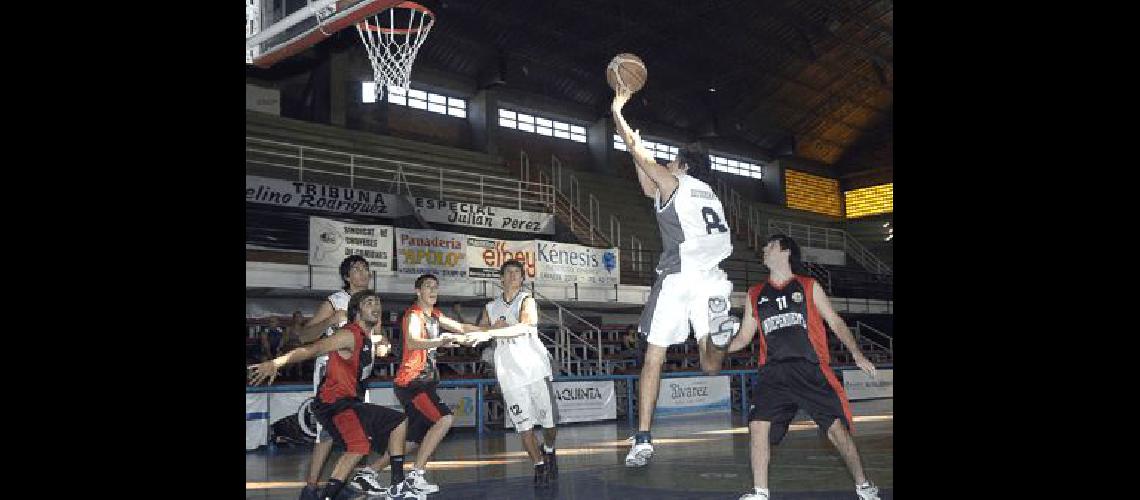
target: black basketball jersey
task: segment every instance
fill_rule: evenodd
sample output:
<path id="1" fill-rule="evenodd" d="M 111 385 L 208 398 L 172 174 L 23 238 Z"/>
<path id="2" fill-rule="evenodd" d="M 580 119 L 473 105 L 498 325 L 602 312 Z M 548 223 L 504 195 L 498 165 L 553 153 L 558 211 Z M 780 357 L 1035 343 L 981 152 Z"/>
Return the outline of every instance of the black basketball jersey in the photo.
<path id="1" fill-rule="evenodd" d="M 821 336 L 826 332 L 811 332 L 816 329 L 822 329 L 822 325 L 811 325 L 820 321 L 814 317 L 815 308 L 809 303 L 810 295 L 805 289 L 805 282 L 810 286 L 811 280 L 798 276 L 779 288 L 768 282 L 753 287 L 748 298 L 752 300 L 759 331 L 762 336 L 761 345 L 764 357 L 769 361 L 775 361 L 796 358 L 806 359 L 814 363 L 819 363 L 819 357 L 812 342 L 811 333 Z"/>

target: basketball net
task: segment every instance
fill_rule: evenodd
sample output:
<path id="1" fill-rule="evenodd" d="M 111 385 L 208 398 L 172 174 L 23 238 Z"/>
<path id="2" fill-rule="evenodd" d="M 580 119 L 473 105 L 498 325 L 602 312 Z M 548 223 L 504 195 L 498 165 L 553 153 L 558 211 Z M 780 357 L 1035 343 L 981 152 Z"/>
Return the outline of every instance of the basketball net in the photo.
<path id="1" fill-rule="evenodd" d="M 406 93 L 410 83 L 410 74 L 416 56 L 420 47 L 426 39 L 434 23 L 434 14 L 424 6 L 410 1 L 406 1 L 362 21 L 356 27 L 373 67 L 378 102 L 385 88 L 391 86 L 402 87 Z"/>

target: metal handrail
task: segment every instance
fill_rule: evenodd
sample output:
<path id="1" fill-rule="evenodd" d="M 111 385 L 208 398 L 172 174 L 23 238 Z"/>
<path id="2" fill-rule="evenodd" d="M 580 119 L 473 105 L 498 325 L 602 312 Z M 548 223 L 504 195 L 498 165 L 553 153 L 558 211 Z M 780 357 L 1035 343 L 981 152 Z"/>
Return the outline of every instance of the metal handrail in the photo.
<path id="1" fill-rule="evenodd" d="M 495 206 L 553 212 L 552 185 L 532 181 L 445 168 L 408 161 L 350 153 L 248 136 L 246 140 L 247 164 L 264 166 L 286 170 L 296 170 L 298 181 L 304 181 L 306 173 L 311 176 L 315 173 L 348 178 L 348 186 L 356 188 L 360 179 L 390 185 L 389 191 L 398 192 L 402 186 L 412 193 L 412 187 L 420 188 L 444 199 L 461 198 Z"/>
<path id="2" fill-rule="evenodd" d="M 883 274 L 893 274 L 890 268 L 844 230 L 816 226 L 788 221 L 768 220 L 769 233 L 776 232 L 781 232 L 797 240 L 800 245 L 830 249 L 841 250 L 850 255 L 861 265 L 868 270 Z"/>
<path id="3" fill-rule="evenodd" d="M 532 284 L 531 294 L 537 299 L 541 299 L 546 303 L 555 306 L 558 310 L 558 326 L 564 334 L 563 341 L 565 342 L 564 347 L 569 348 L 570 337 L 577 340 L 588 350 L 593 350 L 596 355 L 595 361 L 597 369 L 602 369 L 601 346 L 601 329 L 597 326 L 574 313 L 557 302 L 545 296 L 533 289 L 533 282 Z M 596 345 L 591 345 L 589 340 L 579 335 L 565 325 L 563 314 L 568 315 L 586 326 L 595 334 L 597 341 Z"/>
<path id="4" fill-rule="evenodd" d="M 594 241 L 596 232 L 595 228 L 600 228 L 600 203 L 594 195 L 591 192 L 588 197 L 590 226 L 591 244 L 595 243 Z"/>
<path id="5" fill-rule="evenodd" d="M 551 171 L 552 183 L 558 191 L 561 191 L 563 186 L 562 179 L 562 166 L 561 162 L 555 154 L 551 154 Z"/>
<path id="6" fill-rule="evenodd" d="M 621 225 L 620 220 L 614 214 L 610 214 L 610 241 L 609 239 L 611 245 L 615 243 L 620 247 L 621 235 Z M 617 231 L 617 235 L 615 239 L 614 232 L 615 223 L 616 222 Z"/>
<path id="7" fill-rule="evenodd" d="M 635 236 L 637 235 L 630 235 L 630 246 L 629 251 L 633 254 L 630 260 L 632 269 L 636 272 L 641 272 L 641 267 L 643 247 L 640 239 Z"/>
<path id="8" fill-rule="evenodd" d="M 864 339 L 888 351 L 893 355 L 893 336 L 887 334 L 877 329 L 872 326 L 857 320 L 856 322 L 856 328 L 861 332 L 863 328 L 869 329 L 877 334 L 881 337 L 887 339 L 888 345 L 885 346 L 868 337 L 863 336 Z"/>

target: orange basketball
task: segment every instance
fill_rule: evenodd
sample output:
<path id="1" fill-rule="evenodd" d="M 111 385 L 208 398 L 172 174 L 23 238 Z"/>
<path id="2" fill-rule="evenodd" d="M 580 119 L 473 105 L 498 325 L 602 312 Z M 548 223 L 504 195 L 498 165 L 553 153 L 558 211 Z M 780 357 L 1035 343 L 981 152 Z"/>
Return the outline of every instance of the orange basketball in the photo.
<path id="1" fill-rule="evenodd" d="M 639 57 L 633 54 L 627 53 L 622 53 L 615 56 L 608 65 L 606 71 L 607 82 L 616 92 L 620 85 L 626 87 L 633 92 L 637 92 L 646 84 L 647 72 L 645 65 Z"/>

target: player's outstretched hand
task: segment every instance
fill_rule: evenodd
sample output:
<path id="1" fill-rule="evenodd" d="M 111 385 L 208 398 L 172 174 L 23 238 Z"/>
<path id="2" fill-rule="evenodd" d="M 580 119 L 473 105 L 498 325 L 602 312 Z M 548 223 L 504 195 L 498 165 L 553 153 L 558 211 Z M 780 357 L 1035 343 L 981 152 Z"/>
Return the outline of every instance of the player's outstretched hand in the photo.
<path id="1" fill-rule="evenodd" d="M 439 338 L 445 341 L 440 347 L 450 348 L 453 347 L 460 347 L 460 344 L 466 341 L 467 336 L 463 334 L 442 333 Z"/>
<path id="2" fill-rule="evenodd" d="M 872 362 L 871 362 L 864 356 L 857 356 L 855 360 L 856 365 L 861 369 L 869 376 L 875 378 L 876 369 Z"/>
<path id="3" fill-rule="evenodd" d="M 277 366 L 270 360 L 255 365 L 251 365 L 248 367 L 251 371 L 249 375 L 249 385 L 258 385 L 262 382 L 267 380 L 270 385 L 277 375 Z"/>
<path id="4" fill-rule="evenodd" d="M 615 92 L 615 96 L 612 103 L 612 109 L 616 112 L 620 111 L 631 98 L 633 94 L 633 92 L 623 85 L 619 85 L 617 90 Z"/>
<path id="5" fill-rule="evenodd" d="M 482 342 L 490 340 L 491 338 L 490 334 L 486 332 L 475 332 L 467 334 L 468 344 L 465 344 L 469 347 L 472 347 Z"/>

